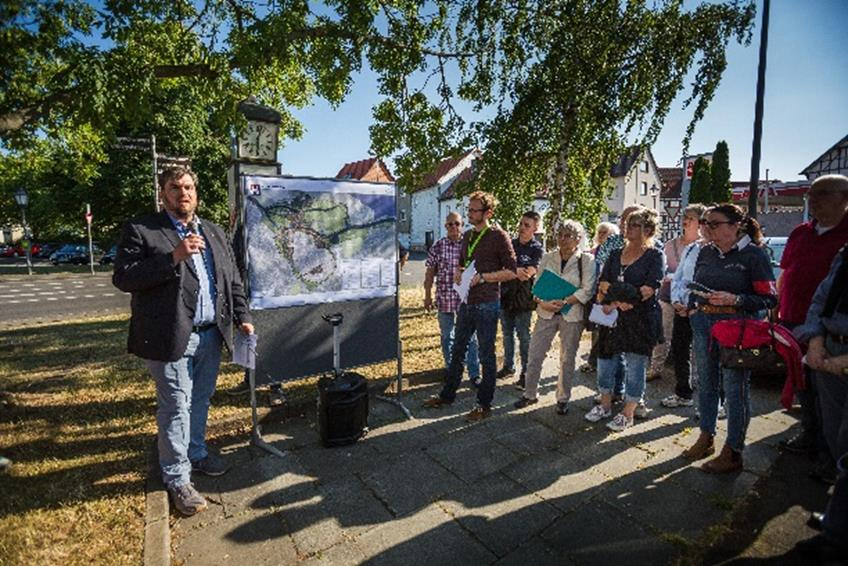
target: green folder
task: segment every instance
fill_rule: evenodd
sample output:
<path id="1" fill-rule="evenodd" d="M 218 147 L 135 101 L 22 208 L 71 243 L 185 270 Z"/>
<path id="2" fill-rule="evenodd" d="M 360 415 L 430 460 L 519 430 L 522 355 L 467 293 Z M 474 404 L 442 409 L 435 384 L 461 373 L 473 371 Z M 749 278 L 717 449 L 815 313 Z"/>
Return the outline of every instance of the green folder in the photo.
<path id="1" fill-rule="evenodd" d="M 544 301 L 558 300 L 562 300 L 572 295 L 578 288 L 574 285 L 566 281 L 553 272 L 546 269 L 537 278 L 532 290 L 533 295 Z M 560 312 L 564 315 L 568 313 L 572 305 L 565 305 Z"/>

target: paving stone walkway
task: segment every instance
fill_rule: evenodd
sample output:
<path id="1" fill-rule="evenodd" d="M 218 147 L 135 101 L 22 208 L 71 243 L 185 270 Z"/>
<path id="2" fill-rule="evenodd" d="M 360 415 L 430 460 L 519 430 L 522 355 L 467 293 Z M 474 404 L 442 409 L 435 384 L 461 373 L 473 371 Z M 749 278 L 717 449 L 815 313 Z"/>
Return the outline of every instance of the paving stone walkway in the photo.
<path id="1" fill-rule="evenodd" d="M 521 395 L 509 383 L 499 382 L 492 418 L 469 426 L 462 417 L 473 405 L 473 391 L 464 386 L 453 406 L 440 409 L 421 409 L 422 400 L 439 390 L 436 384 L 416 388 L 404 396 L 416 419 L 407 421 L 394 406 L 372 400 L 371 433 L 355 446 L 327 449 L 320 446 L 313 414 L 264 425 L 264 437 L 286 453 L 285 459 L 272 456 L 243 442 L 221 447 L 224 455 L 235 464 L 232 471 L 221 478 L 197 478 L 196 485 L 210 500 L 209 510 L 192 518 L 172 520 L 172 558 L 187 564 L 517 564 L 658 564 L 700 562 L 707 546 L 719 540 L 738 508 L 779 458 L 777 443 L 797 421 L 779 407 L 780 384 L 756 382 L 752 390 L 754 415 L 748 433 L 744 472 L 730 476 L 709 476 L 678 456 L 698 435 L 692 409 L 663 409 L 658 401 L 673 388 L 672 376 L 648 384 L 649 417 L 623 433 L 609 433 L 603 423 L 587 423 L 582 415 L 592 407 L 594 374 L 582 374 L 577 380 L 568 416 L 558 416 L 553 409 L 557 356 L 554 352 L 545 362 L 539 403 L 518 411 L 511 404 Z M 718 447 L 723 444 L 726 421 L 719 421 Z"/>

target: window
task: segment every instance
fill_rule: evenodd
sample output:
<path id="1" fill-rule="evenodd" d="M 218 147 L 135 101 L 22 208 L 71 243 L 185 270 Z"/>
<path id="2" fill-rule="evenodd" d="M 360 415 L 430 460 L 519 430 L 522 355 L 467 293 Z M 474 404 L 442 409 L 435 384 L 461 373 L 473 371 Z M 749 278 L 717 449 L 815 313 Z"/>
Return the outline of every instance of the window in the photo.
<path id="1" fill-rule="evenodd" d="M 639 192 L 640 196 L 647 196 L 648 192 L 648 187 L 647 182 L 641 182 Z"/>
<path id="2" fill-rule="evenodd" d="M 648 162 L 645 160 L 643 160 L 640 165 L 640 171 L 644 172 L 648 172 L 649 168 Z"/>

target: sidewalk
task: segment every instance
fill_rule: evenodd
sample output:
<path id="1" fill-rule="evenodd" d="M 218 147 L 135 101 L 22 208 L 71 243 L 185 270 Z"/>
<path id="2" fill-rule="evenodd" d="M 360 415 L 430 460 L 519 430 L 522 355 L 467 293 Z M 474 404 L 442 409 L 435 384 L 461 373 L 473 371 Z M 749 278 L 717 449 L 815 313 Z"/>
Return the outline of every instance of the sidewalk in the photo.
<path id="1" fill-rule="evenodd" d="M 824 489 L 806 478 L 805 460 L 778 453 L 777 444 L 797 422 L 779 407 L 780 384 L 756 382 L 752 390 L 754 415 L 748 432 L 744 471 L 738 475 L 715 477 L 702 472 L 678 457 L 697 435 L 691 409 L 664 410 L 658 403 L 673 387 L 671 376 L 648 384 L 649 418 L 623 433 L 609 434 L 603 423 L 591 424 L 582 418 L 592 405 L 594 373 L 578 376 L 568 416 L 557 416 L 553 407 L 557 353 L 546 359 L 539 403 L 518 412 L 511 405 L 521 394 L 508 383 L 499 383 L 492 418 L 470 426 L 462 419 L 473 403 L 473 391 L 463 388 L 453 406 L 437 410 L 420 408 L 421 401 L 439 390 L 435 384 L 414 389 L 403 398 L 417 419 L 406 421 L 395 406 L 371 400 L 371 433 L 355 446 L 327 449 L 320 446 L 312 407 L 305 408 L 306 415 L 263 425 L 264 437 L 288 454 L 283 460 L 240 442 L 220 447 L 235 468 L 222 478 L 197 478 L 196 485 L 210 500 L 210 509 L 192 518 L 171 518 L 172 557 L 187 564 L 469 564 L 616 564 L 714 563 L 736 557 L 773 558 L 783 556 L 797 541 L 813 534 L 803 523 L 809 511 L 824 508 Z M 723 444 L 726 421 L 719 421 L 718 448 Z M 794 504 L 797 494 L 808 508 Z"/>

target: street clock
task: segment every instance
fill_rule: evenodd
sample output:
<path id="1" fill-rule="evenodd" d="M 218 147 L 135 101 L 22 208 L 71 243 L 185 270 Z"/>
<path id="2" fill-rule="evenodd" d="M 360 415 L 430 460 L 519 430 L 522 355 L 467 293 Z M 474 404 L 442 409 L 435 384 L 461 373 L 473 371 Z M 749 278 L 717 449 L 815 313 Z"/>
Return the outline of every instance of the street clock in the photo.
<path id="1" fill-rule="evenodd" d="M 279 127 L 281 120 L 281 114 L 272 108 L 258 103 L 253 96 L 241 102 L 238 107 L 247 120 L 247 127 L 238 138 L 236 146 L 237 152 L 237 160 L 275 164 L 277 155 Z"/>
<path id="2" fill-rule="evenodd" d="M 275 162 L 277 153 L 279 125 L 274 123 L 256 120 L 249 120 L 246 130 L 238 140 L 238 158 L 256 161 L 266 161 Z"/>
<path id="3" fill-rule="evenodd" d="M 247 126 L 240 135 L 234 137 L 231 149 L 231 161 L 228 173 L 228 203 L 231 211 L 230 228 L 234 228 L 239 183 L 242 175 L 280 175 L 281 167 L 277 159 L 279 133 L 281 114 L 273 108 L 258 103 L 255 97 L 252 96 L 238 104 L 238 109 L 247 120 Z"/>

